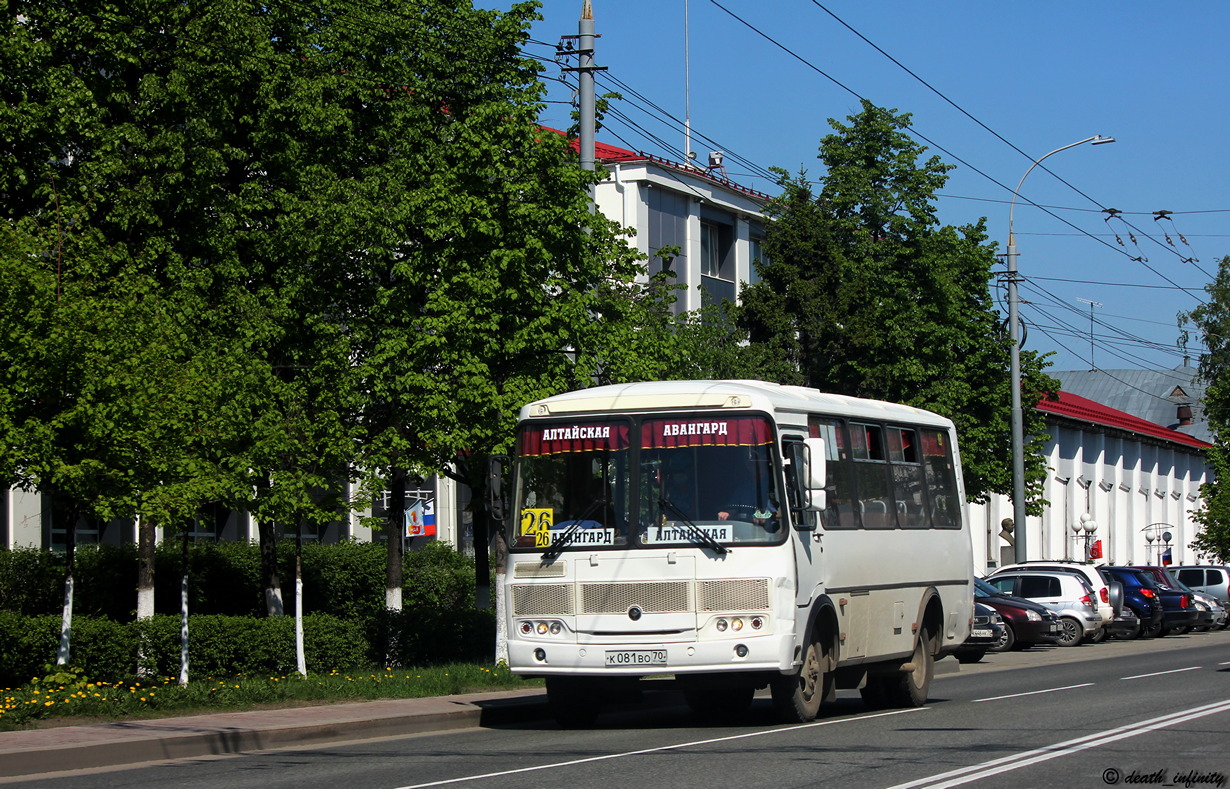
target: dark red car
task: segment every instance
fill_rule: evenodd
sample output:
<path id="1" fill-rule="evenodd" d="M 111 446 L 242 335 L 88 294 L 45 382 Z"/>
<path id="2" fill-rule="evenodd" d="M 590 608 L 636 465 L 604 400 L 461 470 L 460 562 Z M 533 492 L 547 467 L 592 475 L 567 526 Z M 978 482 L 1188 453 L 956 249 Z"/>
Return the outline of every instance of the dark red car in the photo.
<path id="1" fill-rule="evenodd" d="M 1038 643 L 1057 643 L 1061 637 L 1062 627 L 1058 616 L 1050 609 L 1032 601 L 1003 594 L 981 579 L 975 579 L 974 597 L 976 602 L 989 606 L 999 613 L 1004 625 L 1004 631 L 997 643 L 989 648 L 992 652 L 1002 652 L 1014 649 L 1023 649 Z"/>

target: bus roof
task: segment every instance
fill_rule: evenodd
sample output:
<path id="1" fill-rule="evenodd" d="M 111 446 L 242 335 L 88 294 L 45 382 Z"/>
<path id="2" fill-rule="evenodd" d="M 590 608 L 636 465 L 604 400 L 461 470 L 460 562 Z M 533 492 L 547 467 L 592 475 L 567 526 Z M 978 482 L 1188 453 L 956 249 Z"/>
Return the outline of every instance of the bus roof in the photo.
<path id="1" fill-rule="evenodd" d="M 521 408 L 520 419 L 560 417 L 591 413 L 646 413 L 686 409 L 726 408 L 767 412 L 828 413 L 877 420 L 905 420 L 915 423 L 951 427 L 951 421 L 937 414 L 909 406 L 874 400 L 826 393 L 810 388 L 750 380 L 691 380 L 614 384 L 569 392 L 535 401 Z"/>

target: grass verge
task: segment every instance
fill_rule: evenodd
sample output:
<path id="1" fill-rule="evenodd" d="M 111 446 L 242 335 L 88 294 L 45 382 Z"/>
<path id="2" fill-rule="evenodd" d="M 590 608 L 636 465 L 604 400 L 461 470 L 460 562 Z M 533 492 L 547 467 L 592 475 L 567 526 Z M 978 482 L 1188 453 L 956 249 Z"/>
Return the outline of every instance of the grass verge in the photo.
<path id="1" fill-rule="evenodd" d="M 55 725 L 69 725 L 285 706 L 296 706 L 381 699 L 417 698 L 496 690 L 541 687 L 541 680 L 523 680 L 502 667 L 493 668 L 469 664 L 455 664 L 425 668 L 389 668 L 382 671 L 332 671 L 324 675 L 249 676 L 226 678 L 205 677 L 182 686 L 172 677 L 126 683 L 92 682 L 78 671 L 59 671 L 17 688 L 0 690 L 0 731 Z"/>

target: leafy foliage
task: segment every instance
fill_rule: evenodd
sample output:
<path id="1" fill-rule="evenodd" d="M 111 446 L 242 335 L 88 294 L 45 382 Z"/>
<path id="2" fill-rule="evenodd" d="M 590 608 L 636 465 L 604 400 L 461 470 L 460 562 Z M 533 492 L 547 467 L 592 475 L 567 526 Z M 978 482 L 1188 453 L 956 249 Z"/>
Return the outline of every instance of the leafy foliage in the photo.
<path id="1" fill-rule="evenodd" d="M 1219 261 L 1217 274 L 1213 282 L 1204 287 L 1209 299 L 1194 310 L 1179 315 L 1180 326 L 1190 322 L 1199 330 L 1206 352 L 1201 355 L 1199 363 L 1200 374 L 1207 383 L 1203 407 L 1215 436 L 1215 446 L 1207 453 L 1213 479 L 1201 486 L 1203 508 L 1193 513 L 1193 519 L 1203 527 L 1190 547 L 1215 561 L 1230 562 L 1230 483 L 1230 451 L 1226 443 L 1230 429 L 1230 256 L 1225 256 Z"/>
<path id="2" fill-rule="evenodd" d="M 957 423 L 970 498 L 1011 492 L 1009 340 L 993 305 L 989 288 L 995 256 L 983 222 L 958 228 L 939 225 L 933 203 L 951 168 L 935 157 L 920 160 L 925 150 L 908 135 L 910 117 L 864 103 L 862 113 L 849 117 L 849 125 L 830 120 L 836 132 L 822 139 L 819 157 L 827 169 L 817 193 L 804 172 L 794 176 L 779 170 L 782 194 L 772 202 L 760 283 L 746 287 L 737 320 L 747 331 L 763 377 L 849 395 L 901 402 L 942 413 Z M 1042 417 L 1028 409 L 1027 475 L 1031 498 L 1038 496 L 1045 471 L 1038 451 L 1045 440 Z M 1044 361 L 1032 353 L 1022 352 L 1025 403 L 1056 389 L 1058 384 L 1043 373 Z"/>

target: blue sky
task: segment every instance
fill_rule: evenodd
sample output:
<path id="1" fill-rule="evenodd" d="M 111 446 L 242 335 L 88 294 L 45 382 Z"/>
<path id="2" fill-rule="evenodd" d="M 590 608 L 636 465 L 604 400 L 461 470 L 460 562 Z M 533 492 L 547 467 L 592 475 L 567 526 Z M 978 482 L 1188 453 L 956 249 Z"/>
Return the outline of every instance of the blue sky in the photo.
<path id="1" fill-rule="evenodd" d="M 832 117 L 842 120 L 859 110 L 859 97 L 911 114 L 921 143 L 956 168 L 937 204 L 941 222 L 958 226 L 986 216 L 991 237 L 1004 251 L 1011 194 L 1034 158 L 1095 134 L 1115 136 L 1115 145 L 1080 145 L 1048 159 L 1028 176 L 1014 214 L 1029 349 L 1055 351 L 1054 370 L 1091 368 L 1090 311 L 1094 314 L 1092 364 L 1103 369 L 1173 368 L 1181 363 L 1175 314 L 1199 305 L 1221 257 L 1230 253 L 1230 155 L 1222 141 L 1230 127 L 1225 40 L 1230 31 L 1230 2 L 1198 0 L 1174 4 L 1123 2 L 1114 4 L 868 0 L 688 0 L 690 90 L 685 92 L 684 0 L 593 0 L 600 74 L 598 89 L 625 94 L 598 140 L 681 161 L 686 98 L 689 93 L 693 147 L 702 162 L 713 147 L 725 151 L 728 175 L 746 186 L 772 193 L 775 185 L 761 174 L 769 166 L 823 173 L 815 153 Z M 544 80 L 562 76 L 551 60 L 560 37 L 576 34 L 582 0 L 545 0 L 528 52 L 548 59 Z M 551 102 L 542 119 L 548 126 L 567 127 L 570 90 L 552 81 Z M 1195 357 L 1202 344 L 1193 336 L 1188 348 Z M 1108 221 L 1107 207 L 1124 212 Z"/>

